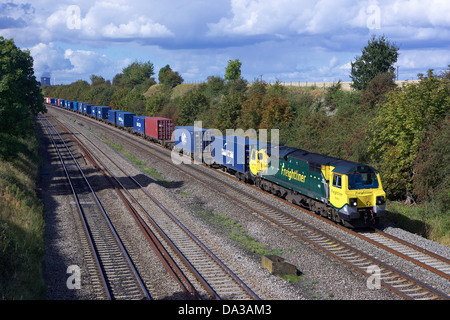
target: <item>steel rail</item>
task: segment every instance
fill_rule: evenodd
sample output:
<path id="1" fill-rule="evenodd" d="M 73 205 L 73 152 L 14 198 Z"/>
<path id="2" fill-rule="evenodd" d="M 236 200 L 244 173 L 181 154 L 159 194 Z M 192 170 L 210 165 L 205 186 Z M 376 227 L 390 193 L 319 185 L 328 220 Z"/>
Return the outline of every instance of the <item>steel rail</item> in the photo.
<path id="1" fill-rule="evenodd" d="M 124 255 L 127 262 L 133 273 L 136 280 L 139 284 L 141 290 L 147 298 L 149 300 L 151 300 L 151 295 L 147 290 L 138 272 L 135 267 L 133 262 L 126 249 L 117 232 L 114 227 L 105 210 L 88 180 L 83 171 L 79 165 L 70 149 L 64 140 L 57 131 L 53 126 L 53 128 L 60 140 L 66 148 L 73 160 L 84 180 L 96 202 L 104 217 L 110 230 L 114 236 L 116 241 Z M 48 123 L 50 123 L 48 120 L 47 118 Z M 83 213 L 84 216 L 84 210 Z"/>
<path id="2" fill-rule="evenodd" d="M 128 200 L 117 186 L 117 185 L 128 194 L 128 195 L 140 208 L 149 218 L 153 220 L 149 214 L 129 192 L 120 181 L 107 167 L 98 157 L 94 156 L 88 151 L 83 143 L 74 135 L 65 129 L 65 128 L 59 120 L 55 120 L 59 122 L 61 128 L 73 136 L 78 144 L 83 150 L 85 154 L 89 155 L 89 158 L 97 162 L 103 167 L 102 172 L 108 179 L 110 183 L 129 211 L 154 251 L 162 262 L 165 268 L 178 283 L 188 299 L 200 299 L 199 295 L 195 288 L 183 272 L 178 266 L 169 253 L 162 244 Z M 160 230 L 157 231 L 163 232 L 162 231 L 159 226 L 154 222 L 154 227 Z M 102 150 L 98 148 L 106 157 L 112 161 Z M 216 294 L 211 291 L 212 296 Z M 109 174 L 105 175 L 105 170 Z M 82 135 L 86 138 L 81 132 L 78 133 Z M 120 168 L 115 162 L 114 164 Z"/>
<path id="3" fill-rule="evenodd" d="M 259 299 L 257 295 L 240 279 L 208 248 L 183 224 L 159 201 L 151 194 L 133 177 L 113 160 L 100 148 L 82 133 L 78 131 L 78 133 L 84 137 L 88 141 L 100 152 L 120 170 L 137 186 L 168 216 L 192 239 L 211 257 L 220 265 L 222 269 L 226 271 L 234 280 L 236 282 L 246 291 L 248 295 L 254 299 Z M 206 290 L 216 299 L 220 299 L 219 295 L 214 290 L 201 275 L 183 254 L 175 245 L 165 232 L 160 227 L 147 211 L 139 203 L 129 192 L 118 179 L 111 174 L 116 181 L 127 193 L 146 215 L 152 224 L 169 244 L 176 253 L 182 258 L 198 280 L 206 286 Z"/>
<path id="4" fill-rule="evenodd" d="M 52 141 L 54 147 L 57 153 L 65 173 L 65 175 L 76 203 L 76 204 L 85 232 L 96 262 L 97 271 L 99 272 L 104 289 L 107 296 L 108 300 L 112 300 L 110 290 L 106 282 L 106 277 L 100 263 L 98 254 L 93 242 L 92 235 L 89 227 L 86 220 L 85 216 L 84 211 L 81 206 L 77 193 L 76 193 L 69 174 L 65 163 L 53 137 L 48 128 L 50 128 L 50 124 L 47 118 L 41 115 L 38 116 L 40 121 L 47 122 L 47 125 L 44 127 Z"/>

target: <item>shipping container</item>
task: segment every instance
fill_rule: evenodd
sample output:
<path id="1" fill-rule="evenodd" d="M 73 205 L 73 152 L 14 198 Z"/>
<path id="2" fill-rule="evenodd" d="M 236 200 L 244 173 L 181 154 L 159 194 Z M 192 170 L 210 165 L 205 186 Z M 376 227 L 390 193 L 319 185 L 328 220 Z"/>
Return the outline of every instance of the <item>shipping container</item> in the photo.
<path id="1" fill-rule="evenodd" d="M 55 98 L 50 98 L 50 103 L 54 105 L 57 103 L 57 99 Z"/>
<path id="2" fill-rule="evenodd" d="M 108 119 L 108 112 L 111 108 L 107 106 L 98 106 L 97 109 L 97 118 L 100 119 Z"/>
<path id="3" fill-rule="evenodd" d="M 116 117 L 116 124 L 120 126 L 127 127 L 133 127 L 133 118 L 135 115 L 135 114 L 130 112 L 118 111 Z"/>
<path id="4" fill-rule="evenodd" d="M 108 121 L 114 124 L 116 124 L 117 113 L 122 111 L 118 110 L 109 110 L 108 113 Z"/>
<path id="5" fill-rule="evenodd" d="M 95 119 L 97 116 L 97 106 L 93 106 L 92 105 L 91 110 L 90 116 L 94 117 Z"/>
<path id="6" fill-rule="evenodd" d="M 172 119 L 165 118 L 159 117 L 146 117 L 145 122 L 145 134 L 148 136 L 158 140 L 171 140 L 172 135 L 174 128 Z"/>
<path id="7" fill-rule="evenodd" d="M 175 149 L 184 153 L 182 154 L 190 155 L 195 153 L 197 154 L 201 154 L 205 151 L 209 150 L 208 147 L 213 139 L 212 132 L 213 131 L 202 128 L 191 126 L 176 126 L 174 132 Z"/>
<path id="8" fill-rule="evenodd" d="M 241 173 L 245 173 L 249 171 L 249 157 L 252 147 L 257 145 L 257 141 L 247 138 L 239 136 L 216 136 L 212 144 L 214 162 Z"/>
<path id="9" fill-rule="evenodd" d="M 72 109 L 73 111 L 73 101 L 66 101 L 66 103 L 65 107 L 68 109 Z"/>
<path id="10" fill-rule="evenodd" d="M 148 117 L 144 116 L 134 116 L 133 119 L 133 127 L 134 131 L 139 132 L 137 133 L 145 134 L 145 119 Z"/>
<path id="11" fill-rule="evenodd" d="M 87 103 L 82 102 L 78 102 L 78 109 L 77 111 L 81 113 L 83 113 L 83 106 Z"/>
<path id="12" fill-rule="evenodd" d="M 87 115 L 91 115 L 91 110 L 92 106 L 89 104 L 83 104 L 83 113 Z"/>

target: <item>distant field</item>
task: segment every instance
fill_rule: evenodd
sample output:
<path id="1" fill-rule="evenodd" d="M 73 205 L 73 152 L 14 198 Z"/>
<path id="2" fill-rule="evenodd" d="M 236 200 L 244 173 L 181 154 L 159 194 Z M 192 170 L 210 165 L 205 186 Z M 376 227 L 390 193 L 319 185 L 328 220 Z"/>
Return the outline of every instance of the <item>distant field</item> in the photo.
<path id="1" fill-rule="evenodd" d="M 287 86 L 304 87 L 328 88 L 337 83 L 338 82 L 279 82 L 283 85 Z M 349 91 L 352 90 L 351 85 L 352 82 L 341 82 L 342 87 L 342 91 L 343 90 Z M 395 82 L 398 86 L 402 86 L 403 83 L 417 83 L 421 80 L 408 80 L 404 81 L 395 81 Z"/>
<path id="2" fill-rule="evenodd" d="M 324 88 L 322 89 L 328 88 L 337 83 L 338 82 L 290 82 L 280 81 L 280 84 L 285 86 L 300 87 L 309 87 Z M 184 89 L 188 89 L 194 86 L 203 82 L 199 81 L 191 82 L 188 81 L 181 85 L 177 86 L 178 90 L 184 87 Z M 351 85 L 352 81 L 344 82 L 341 81 L 342 90 L 348 91 L 352 91 Z M 417 83 L 421 80 L 405 80 L 403 81 L 395 81 L 396 84 L 401 87 L 403 83 Z M 145 95 L 147 96 L 149 93 L 158 88 L 158 85 L 154 85 L 152 90 L 149 90 Z M 273 82 L 267 82 L 270 84 Z"/>

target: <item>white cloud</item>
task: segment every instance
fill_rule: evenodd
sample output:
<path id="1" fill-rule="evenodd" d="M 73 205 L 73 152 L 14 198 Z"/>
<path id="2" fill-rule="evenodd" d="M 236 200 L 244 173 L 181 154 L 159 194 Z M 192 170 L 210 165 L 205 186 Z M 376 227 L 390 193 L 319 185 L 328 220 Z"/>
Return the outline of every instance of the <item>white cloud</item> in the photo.
<path id="1" fill-rule="evenodd" d="M 384 35 L 391 41 L 400 46 L 400 76 L 409 69 L 414 74 L 449 64 L 450 14 L 450 0 L 337 0 L 197 0 L 193 1 L 177 0 L 166 1 L 154 0 L 129 1 L 125 0 L 63 0 L 56 2 L 48 0 L 38 0 L 31 2 L 27 0 L 10 1 L 0 6 L 0 35 L 14 39 L 18 46 L 32 48 L 32 54 L 35 58 L 36 74 L 49 70 L 65 81 L 75 81 L 79 78 L 89 79 L 90 74 L 97 74 L 109 79 L 134 60 L 151 60 L 157 68 L 169 64 L 187 80 L 202 80 L 211 75 L 223 75 L 228 60 L 239 58 L 243 63 L 243 76 L 250 81 L 262 75 L 264 79 L 289 79 L 303 81 L 337 77 L 346 80 L 350 71 L 349 64 L 367 43 L 371 34 Z M 80 8 L 78 13 L 68 11 L 71 6 Z"/>
<path id="2" fill-rule="evenodd" d="M 34 68 L 36 76 L 39 77 L 42 73 L 46 72 L 50 72 L 66 70 L 73 68 L 73 66 L 70 60 L 64 56 L 64 50 L 55 46 L 54 43 L 44 44 L 45 43 L 40 43 L 30 48 L 30 53 L 34 60 Z"/>
<path id="3" fill-rule="evenodd" d="M 124 23 L 117 26 L 113 23 L 111 23 L 102 28 L 102 36 L 108 38 L 112 39 L 125 38 L 147 38 L 160 37 L 173 36 L 173 33 L 164 26 L 158 23 L 154 23 L 152 20 L 142 16 L 140 16 L 135 20 Z"/>
<path id="4" fill-rule="evenodd" d="M 106 55 L 94 51 L 86 50 L 78 50 L 68 49 L 64 50 L 58 47 L 53 43 L 48 44 L 40 43 L 30 48 L 30 53 L 34 60 L 34 67 L 35 73 L 38 78 L 45 72 L 50 72 L 53 78 L 57 78 L 58 82 L 70 83 L 79 79 L 88 80 L 91 74 L 101 75 L 106 79 L 112 79 L 114 75 L 122 71 L 124 67 L 128 66 L 132 61 L 127 58 L 120 60 L 113 60 Z"/>
<path id="5" fill-rule="evenodd" d="M 282 36 L 297 34 L 323 35 L 334 36 L 359 32 L 363 34 L 368 34 L 373 32 L 388 33 L 395 37 L 398 33 L 410 38 L 425 40 L 431 38 L 439 38 L 448 37 L 448 29 L 450 25 L 450 0 L 379 0 L 356 1 L 348 0 L 319 0 L 315 1 L 299 0 L 231 0 L 231 11 L 229 16 L 221 18 L 218 22 L 209 24 L 209 36 L 233 36 L 278 35 Z M 445 31 L 444 35 L 440 34 Z"/>
<path id="6" fill-rule="evenodd" d="M 332 31 L 338 31 L 348 26 L 366 27 L 365 21 L 358 23 L 353 21 L 360 13 L 364 11 L 366 5 L 362 2 L 355 3 L 354 1 L 346 0 L 337 1 L 333 0 L 321 0 L 317 1 L 301 0 L 279 0 L 275 1 L 271 0 L 231 0 L 231 17 L 225 17 L 215 24 L 209 24 L 210 31 L 209 35 L 244 35 L 248 36 L 255 35 L 272 34 L 276 33 L 281 35 L 286 34 L 317 34 Z"/>
<path id="7" fill-rule="evenodd" d="M 73 7 L 77 8 L 77 6 L 63 6 L 48 17 L 45 23 L 47 34 L 51 34 L 58 39 L 65 39 L 67 42 L 74 38 L 82 41 L 87 40 L 106 41 L 110 40 L 125 39 L 131 40 L 136 39 L 156 38 L 165 37 L 173 37 L 174 35 L 167 27 L 159 23 L 155 22 L 144 12 L 129 6 L 128 3 L 121 3 L 109 1 L 100 1 L 85 9 L 79 8 L 78 12 L 69 9 Z M 83 11 L 86 12 L 83 16 Z"/>

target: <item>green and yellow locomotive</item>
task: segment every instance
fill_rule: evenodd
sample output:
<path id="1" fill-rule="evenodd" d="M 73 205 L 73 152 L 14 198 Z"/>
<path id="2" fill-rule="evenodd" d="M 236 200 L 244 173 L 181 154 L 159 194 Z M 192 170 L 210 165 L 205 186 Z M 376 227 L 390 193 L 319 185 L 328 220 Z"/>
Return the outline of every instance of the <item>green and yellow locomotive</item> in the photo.
<path id="1" fill-rule="evenodd" d="M 379 219 L 385 212 L 385 197 L 379 173 L 372 167 L 362 164 L 313 153 L 304 150 L 280 146 L 275 147 L 278 155 L 270 155 L 271 149 L 266 147 L 260 148 L 255 147 L 250 151 L 249 170 L 255 185 L 265 190 L 331 219 L 348 227 L 363 227 L 377 224 Z"/>

